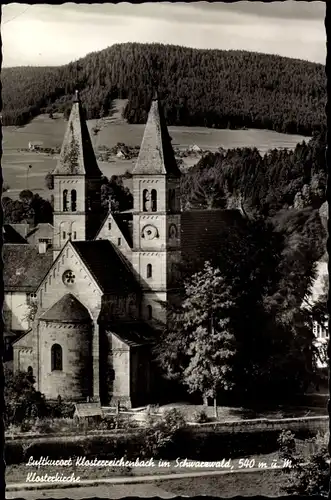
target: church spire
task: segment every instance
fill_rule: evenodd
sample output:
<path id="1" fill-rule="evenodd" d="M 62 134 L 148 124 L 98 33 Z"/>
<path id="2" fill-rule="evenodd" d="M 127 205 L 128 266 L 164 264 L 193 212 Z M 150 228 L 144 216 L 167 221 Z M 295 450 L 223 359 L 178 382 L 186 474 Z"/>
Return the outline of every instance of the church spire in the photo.
<path id="1" fill-rule="evenodd" d="M 163 112 L 156 90 L 155 89 L 151 105 L 137 162 L 133 170 L 133 175 L 170 175 L 178 178 L 181 174 L 176 162 L 171 142 Z"/>
<path id="2" fill-rule="evenodd" d="M 55 169 L 52 175 L 85 175 L 91 178 L 99 178 L 102 174 L 98 166 L 95 156 L 85 118 L 78 90 L 76 90 L 66 132 L 62 146 L 60 156 Z"/>

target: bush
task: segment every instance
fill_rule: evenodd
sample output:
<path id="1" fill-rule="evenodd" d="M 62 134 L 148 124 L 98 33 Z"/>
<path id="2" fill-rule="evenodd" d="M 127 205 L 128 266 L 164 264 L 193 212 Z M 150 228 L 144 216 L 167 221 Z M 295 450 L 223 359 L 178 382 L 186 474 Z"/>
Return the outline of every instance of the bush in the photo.
<path id="1" fill-rule="evenodd" d="M 161 420 L 154 421 L 150 418 L 147 423 L 147 426 L 142 433 L 143 437 L 143 443 L 141 452 L 143 456 L 148 457 L 173 458 L 174 452 L 173 454 L 174 447 L 176 450 L 176 442 L 180 432 L 186 425 L 185 419 L 180 411 L 176 409 L 172 409 L 166 412 L 165 412 Z"/>
<path id="2" fill-rule="evenodd" d="M 195 412 L 193 416 L 193 421 L 197 423 L 206 423 L 210 420 L 205 410 L 200 410 L 196 412 Z"/>
<path id="3" fill-rule="evenodd" d="M 283 488 L 286 493 L 298 495 L 328 495 L 330 476 L 330 470 L 328 446 L 329 434 L 323 436 L 319 435 L 313 440 L 306 440 L 308 445 L 314 442 L 315 451 L 307 458 L 302 453 L 298 452 L 297 447 L 293 447 L 293 436 L 283 436 L 281 440 L 283 444 L 282 449 L 280 453 L 282 458 L 285 457 L 292 461 L 292 467 L 283 470 L 284 478 L 284 484 Z"/>
<path id="4" fill-rule="evenodd" d="M 287 430 L 283 430 L 279 436 L 278 441 L 279 447 L 279 451 L 281 458 L 288 459 L 286 458 L 292 459 L 296 449 L 295 439 L 295 436 L 291 431 Z"/>
<path id="5" fill-rule="evenodd" d="M 13 465 L 18 464 L 24 462 L 24 452 L 22 443 L 17 442 L 13 441 L 9 441 L 11 442 L 6 442 L 5 447 L 4 453 L 6 465 Z"/>
<path id="6" fill-rule="evenodd" d="M 58 397 L 56 402 L 47 402 L 47 416 L 51 417 L 52 418 L 73 418 L 73 416 L 75 411 L 75 407 L 72 403 L 64 403 L 60 395 Z"/>
<path id="7" fill-rule="evenodd" d="M 32 425 L 31 431 L 37 433 L 42 434 L 46 434 L 54 432 L 53 421 L 48 419 L 40 419 L 38 417 Z"/>

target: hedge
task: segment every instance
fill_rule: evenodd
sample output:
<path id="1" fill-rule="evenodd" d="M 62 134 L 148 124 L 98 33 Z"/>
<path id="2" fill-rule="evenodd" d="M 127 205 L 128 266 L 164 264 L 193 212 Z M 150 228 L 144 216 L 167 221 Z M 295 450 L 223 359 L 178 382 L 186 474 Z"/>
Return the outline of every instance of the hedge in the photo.
<path id="1" fill-rule="evenodd" d="M 77 456 L 85 456 L 89 459 L 113 459 L 125 456 L 129 459 L 134 459 L 143 455 L 143 451 L 146 450 L 146 438 L 143 432 L 126 433 L 103 436 L 88 436 L 83 440 L 76 441 L 70 435 L 64 440 L 55 441 L 46 439 L 30 441 L 11 441 L 6 443 L 5 450 L 5 458 L 8 465 L 27 462 L 30 456 L 37 458 L 42 456 L 51 459 L 65 459 Z M 152 457 L 173 460 L 179 457 L 200 460 L 216 460 L 229 457 L 235 458 L 247 456 L 258 453 L 265 454 L 276 451 L 279 447 L 277 442 L 280 431 L 248 432 L 233 433 L 227 432 L 218 433 L 216 430 L 184 428 L 176 433 L 174 440 L 163 449 L 160 457 L 156 456 Z M 306 439 L 312 436 L 310 432 L 297 433 L 296 438 Z"/>

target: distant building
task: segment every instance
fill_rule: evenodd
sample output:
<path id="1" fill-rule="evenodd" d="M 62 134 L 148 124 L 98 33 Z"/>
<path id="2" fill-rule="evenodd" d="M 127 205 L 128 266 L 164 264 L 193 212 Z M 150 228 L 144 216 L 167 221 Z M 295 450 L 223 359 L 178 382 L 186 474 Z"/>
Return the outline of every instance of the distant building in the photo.
<path id="1" fill-rule="evenodd" d="M 328 283 L 328 257 L 326 252 L 317 264 L 317 275 L 310 294 L 303 305 L 306 307 L 313 307 L 325 291 L 325 287 Z M 322 323 L 315 321 L 312 322 L 312 328 L 315 339 L 315 345 L 318 351 L 317 364 L 319 368 L 327 368 L 327 363 L 325 359 L 325 349 L 329 339 L 328 322 L 328 318 L 327 315 Z"/>
<path id="2" fill-rule="evenodd" d="M 41 149 L 43 145 L 43 142 L 38 141 L 28 142 L 28 147 L 30 151 L 37 151 Z"/>

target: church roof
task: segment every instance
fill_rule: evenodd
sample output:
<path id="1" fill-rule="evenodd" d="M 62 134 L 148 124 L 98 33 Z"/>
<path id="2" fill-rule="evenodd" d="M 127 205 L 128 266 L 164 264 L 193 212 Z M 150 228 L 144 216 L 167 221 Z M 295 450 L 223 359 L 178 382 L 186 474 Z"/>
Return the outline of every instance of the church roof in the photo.
<path id="1" fill-rule="evenodd" d="M 112 333 L 126 344 L 131 347 L 136 347 L 146 345 L 152 345 L 155 341 L 155 333 L 150 326 L 144 323 L 140 322 L 135 322 L 131 323 L 112 324 L 107 327 L 107 331 Z"/>
<path id="2" fill-rule="evenodd" d="M 53 261 L 53 254 L 51 250 L 41 255 L 36 247 L 26 244 L 3 244 L 3 272 L 4 288 L 5 292 L 16 291 L 34 292 L 37 288 L 51 266 Z"/>
<path id="3" fill-rule="evenodd" d="M 124 237 L 131 248 L 133 247 L 133 217 L 132 212 L 119 212 L 117 213 L 112 213 L 113 217 L 119 228 Z"/>
<path id="4" fill-rule="evenodd" d="M 239 210 L 234 209 L 230 210 L 214 209 L 216 210 L 201 210 L 183 211 L 181 215 L 181 239 L 182 257 L 187 262 L 193 263 L 202 259 L 205 260 L 212 258 L 219 245 L 219 243 L 224 237 L 224 233 L 229 227 L 235 230 L 237 226 L 243 224 L 244 220 Z"/>
<path id="5" fill-rule="evenodd" d="M 131 270 L 110 241 L 106 240 L 96 240 L 92 241 L 72 241 L 71 243 L 93 276 L 104 293 L 117 293 L 131 291 L 137 289 L 138 285 Z"/>
<path id="6" fill-rule="evenodd" d="M 175 157 L 163 112 L 158 99 L 154 98 L 152 102 L 144 132 L 143 138 L 137 161 L 132 173 L 138 175 L 163 175 L 167 174 L 177 177 L 181 175 L 175 159 Z"/>
<path id="7" fill-rule="evenodd" d="M 87 309 L 71 294 L 65 294 L 61 299 L 48 309 L 45 313 L 41 315 L 39 319 L 43 321 L 48 321 L 66 323 L 85 323 L 91 321 L 91 318 Z"/>
<path id="8" fill-rule="evenodd" d="M 52 175 L 85 175 L 89 177 L 100 177 L 102 174 L 98 166 L 87 126 L 78 92 L 76 91 L 67 128 L 61 150 L 60 156 L 55 169 Z"/>

